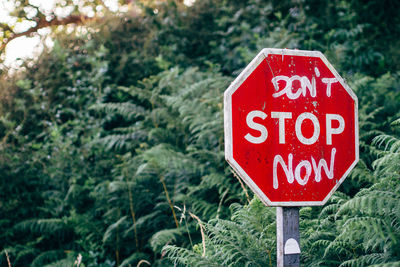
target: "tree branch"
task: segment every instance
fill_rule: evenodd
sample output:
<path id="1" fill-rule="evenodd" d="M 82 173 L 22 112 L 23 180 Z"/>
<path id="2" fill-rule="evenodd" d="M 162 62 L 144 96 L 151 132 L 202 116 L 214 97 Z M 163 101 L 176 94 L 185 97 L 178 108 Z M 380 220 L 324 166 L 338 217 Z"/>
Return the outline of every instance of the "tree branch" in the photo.
<path id="1" fill-rule="evenodd" d="M 0 53 L 3 52 L 3 51 L 9 42 L 19 37 L 26 36 L 31 35 L 29 34 L 35 33 L 40 29 L 52 26 L 56 26 L 72 24 L 82 24 L 87 21 L 93 19 L 95 19 L 82 15 L 69 15 L 69 16 L 61 19 L 55 18 L 49 21 L 48 21 L 44 18 L 38 21 L 36 26 L 32 27 L 27 30 L 23 32 L 18 33 L 14 33 L 9 37 L 4 40 L 3 41 L 0 47 Z"/>

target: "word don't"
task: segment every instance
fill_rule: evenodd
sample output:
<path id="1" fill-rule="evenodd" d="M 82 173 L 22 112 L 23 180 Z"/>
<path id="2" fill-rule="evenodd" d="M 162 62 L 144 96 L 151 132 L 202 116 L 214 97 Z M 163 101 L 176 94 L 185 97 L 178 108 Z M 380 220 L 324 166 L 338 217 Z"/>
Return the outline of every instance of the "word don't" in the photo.
<path id="1" fill-rule="evenodd" d="M 307 93 L 307 89 L 310 93 L 310 97 L 316 97 L 317 92 L 316 87 L 316 81 L 314 75 L 311 80 L 306 76 L 301 76 L 295 75 L 290 77 L 282 75 L 274 77 L 271 81 L 276 91 L 272 96 L 276 98 L 286 94 L 289 99 L 298 99 L 301 95 L 305 97 Z M 321 78 L 322 83 L 326 84 L 326 94 L 329 98 L 331 95 L 331 90 L 332 84 L 338 82 L 338 78 Z M 296 80 L 301 86 L 296 91 L 292 91 L 295 89 L 293 85 Z M 316 66 L 314 69 L 316 77 L 320 77 L 320 72 Z M 279 84 L 280 80 L 285 82 L 285 86 L 280 90 Z"/>

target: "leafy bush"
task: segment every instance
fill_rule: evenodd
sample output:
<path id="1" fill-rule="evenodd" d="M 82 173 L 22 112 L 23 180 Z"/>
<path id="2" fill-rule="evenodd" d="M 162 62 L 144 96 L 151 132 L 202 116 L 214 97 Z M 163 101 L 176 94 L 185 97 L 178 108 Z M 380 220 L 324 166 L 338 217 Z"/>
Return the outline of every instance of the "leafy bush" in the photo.
<path id="1" fill-rule="evenodd" d="M 360 135 L 360 163 L 325 207 L 305 207 L 300 210 L 302 261 L 306 266 L 386 266 L 398 264 L 399 211 L 396 205 L 398 201 L 400 90 L 398 64 L 399 17 L 397 1 L 331 1 L 325 4 L 318 1 L 264 1 L 260 0 L 236 1 L 197 1 L 189 8 L 179 1 L 144 1 L 125 14 L 106 17 L 102 23 L 85 25 L 71 33 L 69 29 L 52 34 L 55 43 L 35 60 L 26 63 L 18 73 L 2 73 L 0 85 L 0 225 L 3 230 L 0 234 L 0 265 L 7 265 L 6 250 L 13 266 L 43 265 L 60 266 L 74 264 L 80 253 L 85 266 L 193 265 L 271 266 L 275 264 L 275 210 L 263 206 L 230 170 L 224 159 L 222 94 L 232 80 L 263 47 L 282 47 L 323 51 L 344 76 L 359 97 Z"/>

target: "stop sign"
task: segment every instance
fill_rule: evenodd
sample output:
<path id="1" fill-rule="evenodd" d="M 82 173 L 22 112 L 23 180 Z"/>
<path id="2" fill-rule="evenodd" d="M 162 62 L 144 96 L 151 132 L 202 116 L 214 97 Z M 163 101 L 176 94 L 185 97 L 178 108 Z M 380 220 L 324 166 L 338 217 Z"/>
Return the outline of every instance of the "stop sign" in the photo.
<path id="1" fill-rule="evenodd" d="M 266 205 L 275 206 L 296 206 L 323 205 L 343 181 L 358 161 L 358 130 L 357 97 L 324 56 L 319 52 L 282 49 L 263 49 L 233 82 L 225 92 L 224 98 L 225 158 L 238 174 Z"/>

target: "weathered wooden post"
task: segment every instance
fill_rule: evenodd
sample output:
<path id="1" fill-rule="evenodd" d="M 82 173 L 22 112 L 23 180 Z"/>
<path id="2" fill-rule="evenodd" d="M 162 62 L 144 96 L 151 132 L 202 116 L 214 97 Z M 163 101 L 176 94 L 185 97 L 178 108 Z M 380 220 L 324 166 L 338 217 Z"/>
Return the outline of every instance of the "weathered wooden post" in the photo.
<path id="1" fill-rule="evenodd" d="M 277 267 L 296 267 L 300 266 L 300 245 L 299 222 L 299 207 L 277 207 L 276 210 L 277 237 Z"/>

